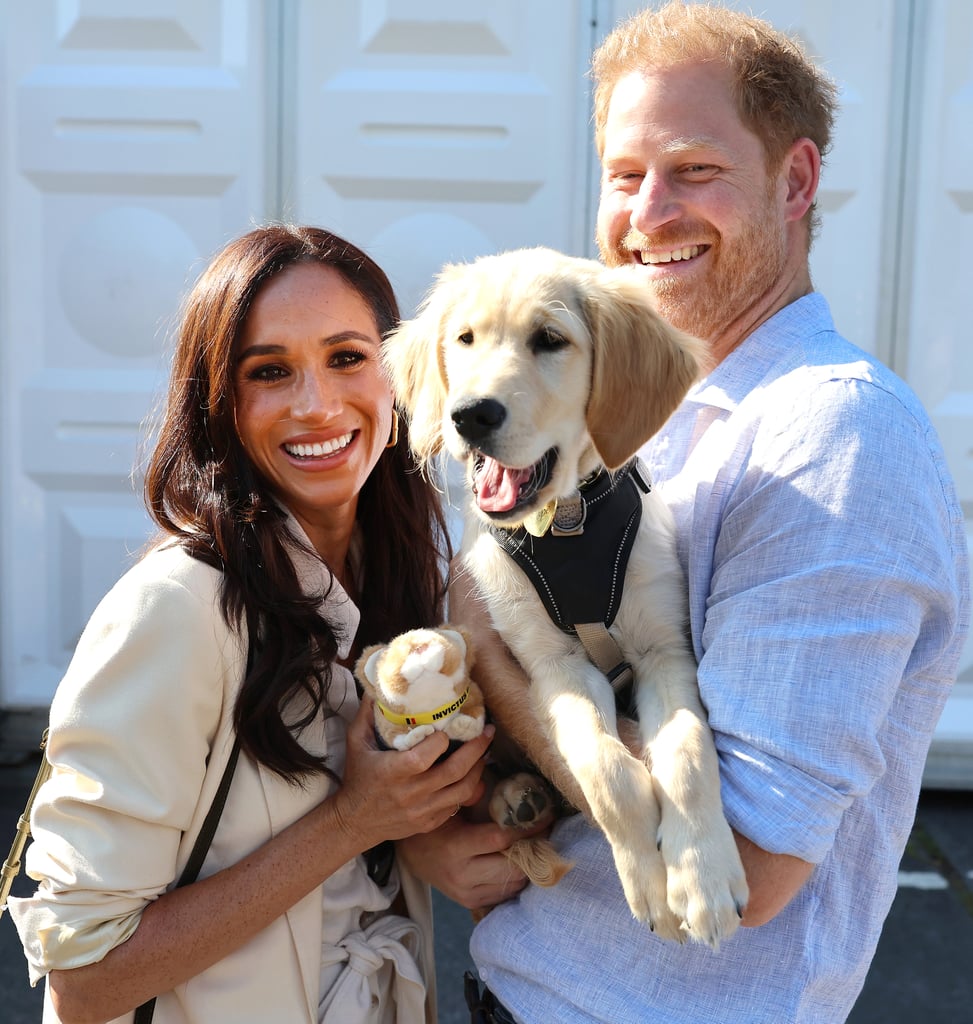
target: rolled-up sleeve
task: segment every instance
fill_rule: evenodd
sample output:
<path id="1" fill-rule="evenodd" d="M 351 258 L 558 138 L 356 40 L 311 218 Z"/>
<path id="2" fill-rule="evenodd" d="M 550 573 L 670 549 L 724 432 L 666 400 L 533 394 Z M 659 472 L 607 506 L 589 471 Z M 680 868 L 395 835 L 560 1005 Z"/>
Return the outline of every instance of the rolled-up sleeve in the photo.
<path id="1" fill-rule="evenodd" d="M 766 417 L 750 443 L 749 458 L 722 511 L 700 641 L 700 686 L 720 752 L 724 807 L 730 824 L 765 849 L 818 863 L 826 856 L 847 807 L 871 788 L 886 769 L 883 736 L 894 703 L 896 721 L 915 722 L 926 745 L 947 693 L 936 659 L 943 657 L 943 640 L 956 630 L 957 555 L 950 545 L 957 532 L 943 488 L 938 446 L 923 435 L 925 429 L 895 397 L 869 381 L 843 379 L 821 382 L 795 397 L 787 415 Z"/>
<path id="2" fill-rule="evenodd" d="M 39 792 L 32 815 L 32 841 L 26 856 L 28 874 L 40 883 L 34 897 L 10 900 L 10 910 L 28 957 L 32 984 L 53 969 L 73 968 L 98 961 L 135 931 L 144 907 L 167 888 L 174 878 L 181 838 L 191 823 L 199 801 L 210 748 L 223 711 L 226 674 L 238 660 L 238 640 L 228 632 L 216 608 L 216 584 L 207 571 L 166 575 L 168 560 L 178 567 L 185 556 L 157 552 L 128 573 L 104 599 L 90 620 L 52 705 L 48 757 L 53 766 L 52 776 Z"/>

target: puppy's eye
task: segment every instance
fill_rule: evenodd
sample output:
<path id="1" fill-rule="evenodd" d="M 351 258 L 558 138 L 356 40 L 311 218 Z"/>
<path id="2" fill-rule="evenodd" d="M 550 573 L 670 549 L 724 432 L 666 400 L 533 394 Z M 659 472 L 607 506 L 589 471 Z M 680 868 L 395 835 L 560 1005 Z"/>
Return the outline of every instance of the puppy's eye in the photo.
<path id="1" fill-rule="evenodd" d="M 472 345 L 474 341 L 473 331 L 467 330 L 459 335 L 457 340 L 463 345 L 468 346 Z"/>
<path id="2" fill-rule="evenodd" d="M 564 336 L 549 327 L 543 327 L 535 331 L 530 337 L 529 344 L 531 351 L 536 353 L 557 351 L 568 346 L 569 342 Z"/>

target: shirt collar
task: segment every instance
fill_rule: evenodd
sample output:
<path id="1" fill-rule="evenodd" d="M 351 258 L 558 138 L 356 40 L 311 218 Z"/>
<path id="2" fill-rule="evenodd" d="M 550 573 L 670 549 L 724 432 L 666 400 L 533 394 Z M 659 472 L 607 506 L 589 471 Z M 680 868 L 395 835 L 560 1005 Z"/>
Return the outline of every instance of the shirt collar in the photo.
<path id="1" fill-rule="evenodd" d="M 691 388 L 685 399 L 687 403 L 733 411 L 744 398 L 753 391 L 779 361 L 783 353 L 793 349 L 795 343 L 804 344 L 810 334 L 835 330 L 828 305 L 821 293 L 813 292 L 787 305 L 758 327 L 708 375 Z"/>
<path id="2" fill-rule="evenodd" d="M 285 531 L 288 541 L 287 548 L 303 593 L 309 596 L 321 596 L 322 605 L 327 605 L 326 616 L 336 628 L 336 638 L 339 643 L 337 655 L 339 660 L 348 657 L 360 622 L 360 611 L 323 560 L 315 554 L 313 547 L 305 532 L 291 512 L 285 509 Z M 360 574 L 361 550 L 360 540 L 356 534 L 349 550 L 356 572 Z"/>

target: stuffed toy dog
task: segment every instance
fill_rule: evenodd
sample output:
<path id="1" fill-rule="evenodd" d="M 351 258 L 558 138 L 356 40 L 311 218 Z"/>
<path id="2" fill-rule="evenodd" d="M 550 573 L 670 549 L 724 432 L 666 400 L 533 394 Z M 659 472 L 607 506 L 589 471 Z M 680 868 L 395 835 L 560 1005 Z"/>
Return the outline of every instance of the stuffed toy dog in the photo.
<path id="1" fill-rule="evenodd" d="M 451 739 L 451 747 L 481 734 L 486 718 L 482 692 L 469 675 L 475 660 L 468 633 L 462 628 L 446 625 L 433 629 L 416 629 L 400 634 L 387 643 L 366 647 L 356 664 L 355 673 L 364 690 L 375 702 L 374 726 L 379 744 L 388 749 L 407 750 L 438 729 Z M 557 815 L 557 799 L 545 780 L 529 772 L 519 771 L 507 778 L 493 779 L 493 791 L 488 807 L 490 818 L 503 827 L 521 830 L 552 822 Z M 535 837 L 517 840 L 505 853 L 536 885 L 554 885 L 570 868 L 547 840 Z"/>

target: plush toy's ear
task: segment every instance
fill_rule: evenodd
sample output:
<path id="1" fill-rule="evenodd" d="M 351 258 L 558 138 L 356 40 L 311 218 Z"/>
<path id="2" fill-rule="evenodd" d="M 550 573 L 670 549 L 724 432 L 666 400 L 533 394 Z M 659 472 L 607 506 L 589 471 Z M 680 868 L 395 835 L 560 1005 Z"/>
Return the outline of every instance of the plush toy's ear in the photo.
<path id="1" fill-rule="evenodd" d="M 365 648 L 358 660 L 355 667 L 355 674 L 366 693 L 373 697 L 378 697 L 378 663 L 387 646 L 382 644 L 376 644 Z"/>
<path id="2" fill-rule="evenodd" d="M 586 416 L 588 431 L 604 464 L 611 469 L 620 467 L 666 422 L 698 375 L 705 355 L 705 344 L 667 324 L 650 304 L 642 277 L 628 268 L 604 269 L 585 283 L 583 302 L 593 344 L 592 386 Z"/>
<path id="3" fill-rule="evenodd" d="M 465 662 L 467 676 L 475 663 L 470 632 L 463 626 L 447 624 L 439 627 L 439 631 L 458 647 Z"/>

